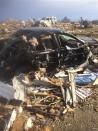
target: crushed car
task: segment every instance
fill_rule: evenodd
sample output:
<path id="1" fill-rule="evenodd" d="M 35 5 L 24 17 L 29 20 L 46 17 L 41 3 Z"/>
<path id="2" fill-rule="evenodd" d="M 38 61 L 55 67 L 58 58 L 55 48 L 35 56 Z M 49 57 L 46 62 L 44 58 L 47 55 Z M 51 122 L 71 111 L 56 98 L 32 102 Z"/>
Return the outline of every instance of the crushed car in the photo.
<path id="1" fill-rule="evenodd" d="M 39 27 L 35 27 L 33 28 L 26 28 L 18 30 L 17 32 L 12 35 L 5 47 L 1 50 L 0 55 L 0 70 L 4 70 L 6 72 L 10 72 L 10 76 L 12 73 L 12 75 L 16 73 L 17 72 L 22 72 L 38 69 L 39 67 L 41 68 L 52 69 L 65 67 L 63 68 L 76 67 L 77 67 L 82 64 L 86 61 L 88 61 L 88 59 L 90 55 L 90 49 L 87 44 L 86 44 L 81 40 L 74 36 L 63 31 L 59 29 Z"/>
<path id="2" fill-rule="evenodd" d="M 89 62 L 89 66 L 90 70 L 95 71 L 93 72 L 98 72 L 98 68 L 97 70 L 98 64 L 98 42 L 96 38 L 92 37 L 82 36 L 77 37 L 85 42 L 85 44 L 89 44 L 87 45 L 89 46 L 91 51 L 93 55 L 92 54 L 92 58 Z"/>
<path id="3" fill-rule="evenodd" d="M 98 57 L 98 41 L 93 37 L 81 36 L 77 37 L 82 40 L 87 44 L 88 44 L 93 54 L 97 57 Z"/>

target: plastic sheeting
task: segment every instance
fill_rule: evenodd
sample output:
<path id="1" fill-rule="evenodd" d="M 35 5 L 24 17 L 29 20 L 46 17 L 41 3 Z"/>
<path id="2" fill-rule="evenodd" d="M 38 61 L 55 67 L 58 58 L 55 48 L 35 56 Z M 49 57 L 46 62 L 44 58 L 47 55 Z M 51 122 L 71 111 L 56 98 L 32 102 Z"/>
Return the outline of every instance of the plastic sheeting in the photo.
<path id="1" fill-rule="evenodd" d="M 98 73 L 88 72 L 87 73 L 79 74 L 75 77 L 76 84 L 81 85 L 85 85 L 95 82 L 95 81 L 98 77 Z M 57 77 L 64 78 L 64 80 L 67 76 L 68 77 L 68 75 L 66 75 L 64 71 L 62 71 L 54 75 Z"/>
<path id="2" fill-rule="evenodd" d="M 86 85 L 94 82 L 98 76 L 98 72 L 97 74 L 95 73 L 88 73 L 86 74 L 81 74 L 77 75 L 76 79 L 75 77 L 76 84 L 81 85 Z"/>

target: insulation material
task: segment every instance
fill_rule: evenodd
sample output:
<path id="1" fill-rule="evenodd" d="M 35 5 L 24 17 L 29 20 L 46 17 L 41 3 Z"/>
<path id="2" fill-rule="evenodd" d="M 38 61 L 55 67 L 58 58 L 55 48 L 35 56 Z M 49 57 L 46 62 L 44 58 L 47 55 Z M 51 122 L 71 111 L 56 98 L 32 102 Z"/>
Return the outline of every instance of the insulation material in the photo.
<path id="1" fill-rule="evenodd" d="M 15 91 L 14 98 L 19 100 L 24 101 L 25 99 L 25 86 L 22 82 L 21 80 L 23 77 L 22 73 L 21 75 L 17 76 L 14 77 L 12 81 L 13 83 L 13 88 Z"/>

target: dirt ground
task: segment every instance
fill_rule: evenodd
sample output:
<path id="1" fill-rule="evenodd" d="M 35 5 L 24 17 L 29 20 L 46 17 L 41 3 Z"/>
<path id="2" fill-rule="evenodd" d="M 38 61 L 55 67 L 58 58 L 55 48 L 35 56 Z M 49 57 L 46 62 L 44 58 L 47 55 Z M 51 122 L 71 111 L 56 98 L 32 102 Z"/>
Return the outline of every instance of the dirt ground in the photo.
<path id="1" fill-rule="evenodd" d="M 95 90 L 94 88 L 94 94 L 84 102 L 83 103 L 79 103 L 74 112 L 73 113 L 69 113 L 65 115 L 64 120 L 65 121 L 61 120 L 56 120 L 54 123 L 54 127 L 53 125 L 52 131 L 98 131 L 98 88 L 97 86 Z"/>
<path id="2" fill-rule="evenodd" d="M 78 103 L 75 109 L 73 109 L 73 111 L 67 113 L 63 116 L 62 116 L 59 118 L 55 118 L 55 120 L 50 120 L 52 121 L 48 124 L 50 125 L 45 126 L 42 128 L 41 129 L 37 126 L 36 126 L 28 131 L 98 131 L 98 87 L 97 87 L 93 90 L 93 94 L 83 102 Z M 13 126 L 11 130 L 12 131 L 24 131 L 24 127 L 23 129 L 25 122 L 26 118 L 25 114 L 22 114 L 22 115 L 18 117 Z"/>

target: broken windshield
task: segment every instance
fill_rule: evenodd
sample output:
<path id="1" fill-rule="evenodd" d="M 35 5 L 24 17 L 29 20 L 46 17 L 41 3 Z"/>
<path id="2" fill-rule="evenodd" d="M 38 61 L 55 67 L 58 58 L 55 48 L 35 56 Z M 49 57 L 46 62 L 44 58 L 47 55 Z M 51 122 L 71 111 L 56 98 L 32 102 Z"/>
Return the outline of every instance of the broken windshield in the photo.
<path id="1" fill-rule="evenodd" d="M 61 47 L 69 46 L 70 47 L 75 48 L 80 46 L 81 42 L 77 39 L 69 35 L 65 34 L 58 34 L 58 39 Z"/>

